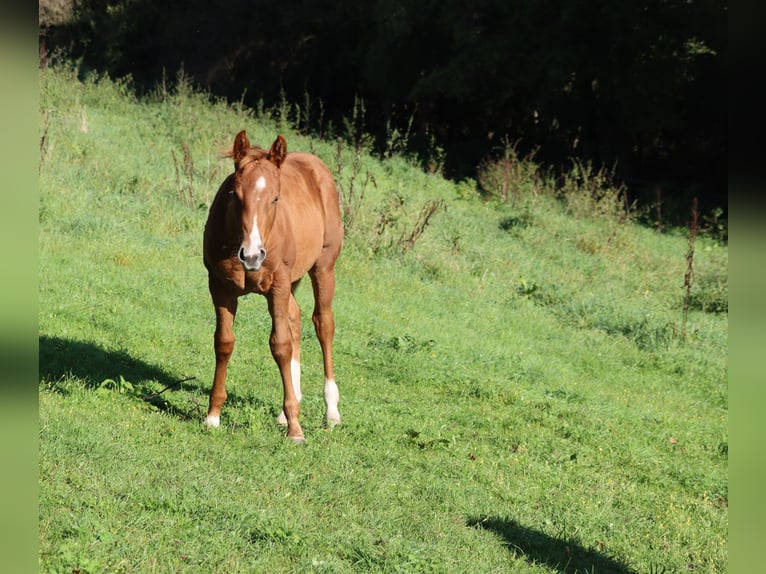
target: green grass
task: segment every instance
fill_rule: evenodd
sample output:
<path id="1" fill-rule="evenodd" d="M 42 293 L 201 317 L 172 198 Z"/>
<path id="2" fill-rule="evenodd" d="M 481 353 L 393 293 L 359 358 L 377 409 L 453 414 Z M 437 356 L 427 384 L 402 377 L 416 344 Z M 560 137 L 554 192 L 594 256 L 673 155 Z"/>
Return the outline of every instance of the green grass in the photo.
<path id="1" fill-rule="evenodd" d="M 308 445 L 291 446 L 275 423 L 282 389 L 267 344 L 270 322 L 262 297 L 243 298 L 235 327 L 237 338 L 220 430 L 202 428 L 212 374 L 214 317 L 201 258 L 201 238 L 207 207 L 230 165 L 218 155 L 244 127 L 254 142 L 269 145 L 278 130 L 270 115 L 218 104 L 184 86 L 137 102 L 127 84 L 104 79 L 80 81 L 64 66 L 41 71 L 40 264 L 40 476 L 39 557 L 42 572 L 718 572 L 727 570 L 728 521 L 727 314 L 719 312 L 726 300 L 727 248 L 704 238 L 697 245 L 695 298 L 683 338 L 682 312 L 686 241 L 682 233 L 663 234 L 607 217 L 574 217 L 566 202 L 547 194 L 508 203 L 482 201 L 473 182 L 454 183 L 416 169 L 403 157 L 379 161 L 363 152 L 355 169 L 354 150 L 286 131 L 289 149 L 314 150 L 335 172 L 348 204 L 352 185 L 365 196 L 354 195 L 355 217 L 337 268 L 335 361 L 344 424 L 331 432 L 322 429 L 321 354 L 308 319 L 311 296 L 305 284 L 297 294 L 304 309 L 302 422 Z M 426 201 L 444 202 L 412 249 L 401 248 Z M 183 145 L 193 162 L 183 165 Z"/>

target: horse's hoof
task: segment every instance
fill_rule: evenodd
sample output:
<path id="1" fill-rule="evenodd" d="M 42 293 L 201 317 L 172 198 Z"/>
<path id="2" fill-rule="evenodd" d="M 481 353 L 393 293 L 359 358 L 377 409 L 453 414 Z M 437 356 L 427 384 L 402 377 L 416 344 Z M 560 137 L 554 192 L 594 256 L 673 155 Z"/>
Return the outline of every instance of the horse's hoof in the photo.
<path id="1" fill-rule="evenodd" d="M 325 418 L 325 428 L 332 430 L 336 426 L 341 425 L 341 420 L 340 415 L 336 412 L 334 413 L 328 413 Z"/>
<path id="2" fill-rule="evenodd" d="M 305 444 L 306 442 L 305 438 L 303 436 L 293 437 L 288 436 L 289 439 L 295 444 Z"/>
<path id="3" fill-rule="evenodd" d="M 340 426 L 342 424 L 341 423 L 340 419 L 327 419 L 325 422 L 325 428 L 330 431 L 332 431 L 336 426 Z"/>
<path id="4" fill-rule="evenodd" d="M 216 416 L 208 416 L 203 420 L 203 425 L 207 428 L 218 428 L 220 425 L 220 417 Z"/>
<path id="5" fill-rule="evenodd" d="M 284 411 L 282 411 L 276 420 L 278 425 L 282 426 L 286 426 L 288 423 L 287 424 L 287 419 L 284 413 Z"/>

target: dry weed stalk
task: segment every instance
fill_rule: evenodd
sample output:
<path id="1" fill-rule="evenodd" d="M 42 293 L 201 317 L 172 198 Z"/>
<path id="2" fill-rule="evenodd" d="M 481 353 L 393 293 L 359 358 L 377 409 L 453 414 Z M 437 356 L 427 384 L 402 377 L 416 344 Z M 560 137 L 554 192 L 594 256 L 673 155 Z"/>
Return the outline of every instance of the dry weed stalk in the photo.
<path id="1" fill-rule="evenodd" d="M 698 218 L 699 214 L 698 209 L 698 199 L 694 197 L 692 207 L 692 219 L 689 225 L 690 231 L 688 242 L 688 248 L 686 253 L 687 269 L 684 276 L 684 286 L 685 292 L 683 304 L 683 314 L 682 335 L 685 340 L 687 333 L 687 322 L 691 296 L 691 291 L 694 275 L 694 261 L 695 243 L 698 233 Z"/>
<path id="2" fill-rule="evenodd" d="M 436 200 L 429 200 L 422 207 L 417 220 L 409 236 L 400 240 L 401 247 L 404 252 L 408 251 L 414 247 L 418 239 L 423 233 L 427 227 L 431 218 L 436 212 L 440 208 L 444 206 L 444 202 L 440 199 Z"/>
<path id="3" fill-rule="evenodd" d="M 194 176 L 194 165 L 191 153 L 187 144 L 182 141 L 181 146 L 183 157 L 183 173 L 187 181 L 183 183 L 179 167 L 179 162 L 175 150 L 171 150 L 175 172 L 177 186 L 180 200 L 184 203 L 191 207 L 194 205 L 194 186 L 193 182 Z"/>

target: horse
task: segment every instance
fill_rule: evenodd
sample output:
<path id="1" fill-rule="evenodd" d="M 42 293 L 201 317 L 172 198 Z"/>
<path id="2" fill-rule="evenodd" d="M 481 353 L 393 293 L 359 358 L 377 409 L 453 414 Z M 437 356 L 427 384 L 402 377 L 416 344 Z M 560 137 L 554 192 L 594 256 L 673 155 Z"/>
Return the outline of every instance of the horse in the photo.
<path id="1" fill-rule="evenodd" d="M 280 373 L 284 390 L 282 410 L 276 421 L 281 425 L 287 425 L 287 437 L 297 443 L 306 442 L 299 420 L 301 398 L 300 375 L 301 320 L 299 307 L 294 294 L 302 278 L 308 273 L 313 287 L 314 303 L 312 319 L 323 356 L 324 374 L 325 425 L 330 428 L 341 423 L 338 409 L 339 393 L 333 370 L 332 350 L 335 327 L 332 305 L 336 286 L 335 263 L 341 251 L 344 234 L 336 185 L 328 167 L 315 155 L 299 152 L 288 152 L 285 138 L 280 133 L 268 150 L 251 145 L 244 129 L 236 135 L 232 150 L 226 154 L 234 163 L 234 172 L 223 181 L 211 205 L 204 231 L 204 264 L 208 272 L 209 290 L 215 310 L 216 324 L 214 335 L 215 369 L 205 426 L 220 427 L 220 412 L 226 398 L 226 373 L 235 343 L 233 327 L 239 297 L 251 293 L 265 295 L 272 322 L 269 346 Z"/>

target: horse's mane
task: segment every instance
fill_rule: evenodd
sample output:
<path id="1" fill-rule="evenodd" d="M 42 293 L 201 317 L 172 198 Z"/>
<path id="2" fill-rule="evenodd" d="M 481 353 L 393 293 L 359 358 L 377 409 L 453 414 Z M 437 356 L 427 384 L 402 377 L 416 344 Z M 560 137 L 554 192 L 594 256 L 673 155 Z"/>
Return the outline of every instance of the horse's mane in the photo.
<path id="1" fill-rule="evenodd" d="M 247 152 L 243 158 L 239 162 L 239 167 L 240 169 L 252 161 L 257 161 L 266 158 L 270 152 L 256 145 L 248 148 Z M 223 151 L 222 157 L 234 158 L 234 149 Z"/>

